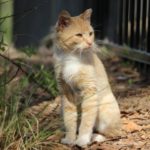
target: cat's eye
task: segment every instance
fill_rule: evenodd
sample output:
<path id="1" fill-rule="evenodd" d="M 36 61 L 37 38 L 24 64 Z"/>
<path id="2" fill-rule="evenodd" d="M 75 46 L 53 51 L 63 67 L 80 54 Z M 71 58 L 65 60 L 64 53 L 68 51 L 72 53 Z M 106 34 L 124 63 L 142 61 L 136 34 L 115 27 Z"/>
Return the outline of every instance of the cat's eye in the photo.
<path id="1" fill-rule="evenodd" d="M 93 34 L 93 32 L 90 32 L 89 35 L 92 36 Z"/>
<path id="2" fill-rule="evenodd" d="M 76 36 L 81 37 L 83 36 L 81 35 L 83 34 L 79 33 L 77 34 L 76 35 Z"/>

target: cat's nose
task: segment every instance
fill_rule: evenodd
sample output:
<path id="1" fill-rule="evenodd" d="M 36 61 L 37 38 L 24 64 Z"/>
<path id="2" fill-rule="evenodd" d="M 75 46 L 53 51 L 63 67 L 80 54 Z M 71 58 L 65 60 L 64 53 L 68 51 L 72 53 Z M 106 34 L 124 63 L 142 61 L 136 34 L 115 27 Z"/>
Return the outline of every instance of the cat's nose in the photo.
<path id="1" fill-rule="evenodd" d="M 92 46 L 92 42 L 87 42 L 87 44 L 90 48 Z"/>

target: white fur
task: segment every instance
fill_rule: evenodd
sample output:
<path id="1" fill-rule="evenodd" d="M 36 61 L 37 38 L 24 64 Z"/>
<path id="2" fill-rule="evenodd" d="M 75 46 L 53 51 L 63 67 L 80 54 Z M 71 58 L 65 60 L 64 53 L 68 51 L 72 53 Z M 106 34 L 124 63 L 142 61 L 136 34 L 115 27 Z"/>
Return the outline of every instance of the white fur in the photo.
<path id="1" fill-rule="evenodd" d="M 83 43 L 76 45 L 76 47 L 74 48 L 78 49 L 83 50 L 87 48 L 88 48 L 86 44 L 84 43 Z"/>
<path id="2" fill-rule="evenodd" d="M 75 144 L 74 140 L 68 139 L 69 138 L 65 138 L 61 139 L 61 141 L 62 144 L 67 144 L 72 145 L 73 144 L 74 145 Z"/>
<path id="3" fill-rule="evenodd" d="M 105 131 L 105 130 L 108 126 L 106 123 L 101 121 L 98 128 L 98 131 Z"/>
<path id="4" fill-rule="evenodd" d="M 72 78 L 72 77 L 77 75 L 82 66 L 82 64 L 81 64 L 79 59 L 77 57 L 70 55 L 69 56 L 68 55 L 66 59 L 65 57 L 64 67 L 63 72 L 63 79 L 64 77 L 65 81 L 70 82 Z"/>
<path id="5" fill-rule="evenodd" d="M 88 134 L 85 134 L 81 136 L 76 140 L 75 144 L 81 147 L 88 146 L 86 145 L 90 144 L 91 140 L 91 134 L 87 133 Z"/>
<path id="6" fill-rule="evenodd" d="M 92 137 L 92 142 L 103 142 L 107 139 L 105 137 L 99 134 L 93 134 Z"/>

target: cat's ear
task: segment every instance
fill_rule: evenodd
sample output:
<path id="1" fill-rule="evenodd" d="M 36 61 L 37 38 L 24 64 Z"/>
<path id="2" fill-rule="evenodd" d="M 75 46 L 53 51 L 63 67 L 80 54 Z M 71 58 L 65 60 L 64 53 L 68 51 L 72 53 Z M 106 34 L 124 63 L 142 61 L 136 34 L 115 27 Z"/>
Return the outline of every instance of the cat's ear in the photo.
<path id="1" fill-rule="evenodd" d="M 58 22 L 57 23 L 57 27 L 58 27 L 62 29 L 69 26 L 71 22 L 71 16 L 68 11 L 64 10 L 59 14 Z"/>
<path id="2" fill-rule="evenodd" d="M 81 18 L 90 22 L 92 13 L 92 9 L 90 8 L 86 10 L 81 14 Z"/>

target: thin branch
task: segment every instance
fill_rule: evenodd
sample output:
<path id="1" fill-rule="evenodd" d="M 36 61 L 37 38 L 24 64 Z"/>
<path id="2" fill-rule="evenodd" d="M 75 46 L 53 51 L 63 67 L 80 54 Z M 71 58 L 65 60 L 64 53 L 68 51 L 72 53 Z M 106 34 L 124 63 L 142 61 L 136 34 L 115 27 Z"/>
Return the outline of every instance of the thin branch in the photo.
<path id="1" fill-rule="evenodd" d="M 3 16 L 5 17 L 0 17 L 0 21 L 1 20 L 13 17 L 16 15 L 12 14 L 11 15 Z"/>
<path id="2" fill-rule="evenodd" d="M 0 54 L 0 58 L 1 57 L 8 61 L 14 65 L 20 70 L 28 77 L 29 77 L 29 79 L 39 86 L 41 88 L 48 93 L 52 95 L 54 94 L 51 94 L 51 92 L 47 87 L 43 86 L 44 85 L 40 83 L 35 79 L 34 75 L 35 77 L 34 72 L 32 75 L 30 74 L 22 68 L 21 64 L 16 62 L 13 60 L 9 58 L 4 55 Z M 51 96 L 51 98 L 54 98 L 54 96 Z"/>
<path id="3" fill-rule="evenodd" d="M 0 5 L 2 5 L 7 3 L 11 0 L 6 0 L 8 1 L 0 2 Z"/>
<path id="4" fill-rule="evenodd" d="M 1 19 L 0 21 L 0 25 L 2 25 L 4 23 L 6 19 Z"/>
<path id="5" fill-rule="evenodd" d="M 17 70 L 13 76 L 10 78 L 12 79 L 10 79 L 6 82 L 4 84 L 0 84 L 0 86 L 4 86 L 10 83 L 17 75 L 19 71 L 19 68 L 17 68 Z"/>
<path id="6" fill-rule="evenodd" d="M 1 57 L 10 62 L 14 65 L 18 67 L 19 69 L 20 67 L 20 65 L 14 61 L 4 55 L 0 54 L 0 58 Z"/>

